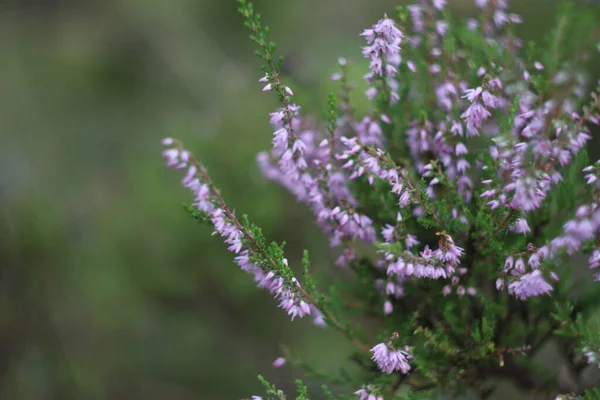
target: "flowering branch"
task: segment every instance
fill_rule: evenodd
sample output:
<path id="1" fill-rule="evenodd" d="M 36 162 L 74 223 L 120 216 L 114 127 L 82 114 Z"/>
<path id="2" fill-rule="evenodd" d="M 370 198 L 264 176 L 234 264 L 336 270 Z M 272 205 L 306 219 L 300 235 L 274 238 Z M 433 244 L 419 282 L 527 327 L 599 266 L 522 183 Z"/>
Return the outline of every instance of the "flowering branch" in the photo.
<path id="1" fill-rule="evenodd" d="M 181 183 L 196 195 L 195 204 L 199 211 L 206 213 L 217 233 L 226 238 L 226 243 L 230 244 L 229 250 L 237 254 L 236 260 L 242 269 L 254 275 L 260 286 L 268 289 L 280 299 L 280 306 L 286 310 L 292 317 L 302 317 L 317 312 L 316 318 L 322 318 L 352 339 L 358 350 L 364 353 L 368 350 L 367 346 L 354 336 L 347 324 L 341 322 L 327 310 L 323 297 L 319 300 L 302 287 L 287 264 L 287 260 L 283 256 L 282 249 L 272 245 L 270 249 L 265 248 L 264 239 L 256 237 L 257 232 L 238 220 L 228 206 L 213 183 L 205 168 L 183 147 L 182 143 L 171 138 L 163 139 L 163 144 L 169 148 L 162 153 L 167 159 L 168 165 L 180 169 L 187 169 L 187 175 Z"/>

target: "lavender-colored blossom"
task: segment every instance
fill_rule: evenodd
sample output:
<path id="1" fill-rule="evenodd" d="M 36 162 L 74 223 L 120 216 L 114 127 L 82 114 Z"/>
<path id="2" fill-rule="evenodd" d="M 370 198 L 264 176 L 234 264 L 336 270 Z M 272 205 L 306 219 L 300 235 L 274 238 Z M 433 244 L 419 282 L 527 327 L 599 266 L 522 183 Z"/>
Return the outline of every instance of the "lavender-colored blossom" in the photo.
<path id="1" fill-rule="evenodd" d="M 285 365 L 286 363 L 286 362 L 285 358 L 281 357 L 280 357 L 273 361 L 272 366 L 275 368 L 279 368 Z"/>
<path id="2" fill-rule="evenodd" d="M 381 371 L 385 373 L 390 374 L 396 371 L 406 374 L 411 368 L 408 362 L 408 358 L 410 355 L 406 351 L 390 349 L 386 343 L 380 343 L 370 350 L 373 354 L 372 359 L 378 366 Z"/>
<path id="3" fill-rule="evenodd" d="M 521 233 L 525 234 L 531 232 L 531 230 L 525 218 L 519 218 L 509 229 L 517 233 Z"/>
<path id="4" fill-rule="evenodd" d="M 445 36 L 448 30 L 448 23 L 445 21 L 441 20 L 436 22 L 436 31 L 439 36 Z"/>
<path id="5" fill-rule="evenodd" d="M 549 293 L 553 290 L 552 286 L 545 280 L 539 270 L 535 270 L 532 272 L 524 275 L 517 281 L 510 284 L 508 290 L 510 294 L 522 300 L 525 300 L 529 298 Z"/>
<path id="6" fill-rule="evenodd" d="M 370 58 L 370 73 L 365 77 L 370 84 L 378 78 L 383 80 L 390 95 L 390 103 L 393 104 L 399 100 L 398 89 L 398 83 L 395 78 L 396 73 L 401 60 L 400 53 L 400 44 L 403 37 L 402 33 L 395 25 L 393 20 L 387 18 L 381 20 L 370 29 L 365 30 L 361 35 L 365 37 L 368 46 L 364 47 L 362 52 L 365 57 Z M 377 88 L 373 86 L 367 92 L 368 98 L 374 98 L 378 92 Z"/>
<path id="7" fill-rule="evenodd" d="M 469 18 L 467 21 L 467 26 L 470 31 L 475 31 L 477 30 L 479 26 L 479 22 L 476 20 L 472 18 Z"/>
<path id="8" fill-rule="evenodd" d="M 465 90 L 462 97 L 467 99 L 472 104 L 460 116 L 466 121 L 467 133 L 468 136 L 480 136 L 480 129 L 485 121 L 492 115 L 489 109 L 493 109 L 499 107 L 499 99 L 487 90 L 481 87 L 476 87 L 478 88 Z"/>
<path id="9" fill-rule="evenodd" d="M 439 261 L 453 265 L 457 265 L 460 261 L 459 262 L 459 258 L 463 255 L 464 249 L 455 245 L 453 240 L 450 236 L 446 235 L 439 242 L 440 247 L 434 251 L 434 255 Z"/>
<path id="10" fill-rule="evenodd" d="M 378 392 L 374 390 L 374 388 L 369 385 L 369 386 L 360 389 L 355 392 L 354 391 L 354 395 L 358 396 L 360 400 L 384 400 L 384 397 L 378 394 L 375 394 Z"/>
<path id="11" fill-rule="evenodd" d="M 391 314 L 393 311 L 393 306 L 391 302 L 392 301 L 386 300 L 388 301 L 385 301 L 383 309 L 384 310 L 384 314 L 387 315 Z"/>
<path id="12" fill-rule="evenodd" d="M 441 11 L 442 10 L 443 10 L 446 4 L 447 0 L 433 0 L 433 4 L 435 8 Z"/>

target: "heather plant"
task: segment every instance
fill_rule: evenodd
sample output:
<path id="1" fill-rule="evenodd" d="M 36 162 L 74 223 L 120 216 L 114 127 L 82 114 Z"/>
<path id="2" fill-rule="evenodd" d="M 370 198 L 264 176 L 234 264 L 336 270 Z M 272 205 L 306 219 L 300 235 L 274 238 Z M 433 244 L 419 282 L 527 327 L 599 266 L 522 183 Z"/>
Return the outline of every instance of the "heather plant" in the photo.
<path id="1" fill-rule="evenodd" d="M 285 78 L 268 31 L 250 2 L 239 0 L 240 11 L 262 62 L 261 91 L 275 93 L 281 106 L 271 114 L 272 148 L 256 157 L 263 174 L 293 194 L 298 202 L 311 210 L 316 223 L 338 254 L 331 268 L 349 271 L 351 279 L 340 278 L 325 290 L 311 271 L 308 251 L 296 266 L 285 258 L 283 243 L 269 241 L 249 217 L 232 211 L 202 164 L 177 139 L 164 138 L 166 165 L 185 172 L 182 184 L 193 193 L 193 203 L 185 207 L 190 215 L 222 237 L 240 268 L 253 276 L 259 288 L 269 291 L 292 320 L 310 317 L 316 326 L 340 331 L 355 347 L 349 359 L 359 367 L 328 377 L 337 387 L 312 393 L 299 379 L 295 399 L 413 399 L 472 393 L 482 400 L 494 392 L 500 380 L 509 380 L 526 393 L 554 399 L 599 398 L 600 388 L 586 387 L 580 378 L 583 370 L 600 368 L 600 286 L 593 281 L 600 281 L 600 163 L 589 159 L 585 148 L 591 138 L 590 125 L 600 124 L 600 97 L 584 72 L 585 63 L 599 40 L 594 6 L 565 3 L 544 46 L 524 43 L 515 33 L 521 17 L 508 11 L 508 0 L 475 0 L 479 13 L 475 18 L 456 20 L 446 8 L 446 0 L 421 0 L 418 4 L 397 8 L 396 16 L 385 16 L 362 34 L 362 55 L 369 61 L 364 94 L 371 104 L 366 115 L 357 115 L 351 100 L 357 86 L 349 77 L 349 69 L 359 67 L 341 57 L 331 79 L 339 84 L 339 93 L 330 93 L 323 123 L 305 116 Z M 557 344 L 575 384 L 563 384 L 549 367 L 533 359 L 549 340 Z M 288 363 L 304 366 L 307 376 L 324 376 L 288 350 L 273 363 L 276 368 Z M 253 396 L 252 400 L 292 398 L 261 377 L 267 397 Z M 378 333 L 366 333 L 366 324 Z M 585 273 L 575 273 L 581 263 Z"/>

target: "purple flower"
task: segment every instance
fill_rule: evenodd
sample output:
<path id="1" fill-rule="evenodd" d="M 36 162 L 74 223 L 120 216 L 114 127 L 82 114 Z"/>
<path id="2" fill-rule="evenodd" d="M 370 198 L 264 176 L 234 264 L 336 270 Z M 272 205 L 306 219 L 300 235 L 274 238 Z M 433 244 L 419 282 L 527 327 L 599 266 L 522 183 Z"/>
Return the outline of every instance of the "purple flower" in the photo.
<path id="1" fill-rule="evenodd" d="M 448 24 L 447 22 L 443 20 L 440 20 L 436 22 L 436 32 L 441 36 L 445 36 L 447 32 L 448 28 Z"/>
<path id="2" fill-rule="evenodd" d="M 387 315 L 391 314 L 393 311 L 393 306 L 391 302 L 392 301 L 387 300 L 384 304 L 384 314 Z"/>
<path id="3" fill-rule="evenodd" d="M 524 275 L 517 281 L 510 284 L 508 290 L 510 294 L 522 300 L 526 300 L 528 298 L 537 296 L 549 293 L 553 290 L 552 286 L 545 281 L 539 269 Z"/>
<path id="4" fill-rule="evenodd" d="M 510 231 L 511 230 L 517 233 L 524 233 L 522 234 L 530 233 L 531 231 L 526 219 L 522 218 L 519 218 L 515 223 L 515 224 L 510 227 Z"/>
<path id="5" fill-rule="evenodd" d="M 503 279 L 497 279 L 495 283 L 496 289 L 498 290 L 502 290 L 504 286 L 505 283 Z"/>
<path id="6" fill-rule="evenodd" d="M 465 88 L 462 98 L 466 98 L 470 105 L 461 115 L 461 118 L 465 120 L 467 127 L 467 134 L 470 136 L 479 136 L 479 131 L 485 121 L 492 115 L 489 109 L 501 109 L 505 100 L 489 92 L 495 90 L 502 89 L 503 85 L 501 81 L 497 78 L 492 78 L 482 87 L 477 87 L 473 89 Z"/>
<path id="7" fill-rule="evenodd" d="M 455 265 L 459 264 L 459 259 L 463 254 L 464 249 L 455 245 L 453 240 L 450 236 L 446 235 L 440 240 L 439 245 L 440 247 L 434 251 L 433 255 L 441 262 L 450 264 Z"/>
<path id="8" fill-rule="evenodd" d="M 381 371 L 385 373 L 390 374 L 396 371 L 399 371 L 405 375 L 411 368 L 408 362 L 408 358 L 406 358 L 411 356 L 406 351 L 389 349 L 387 344 L 381 342 L 370 350 L 373 354 L 372 359 L 378 366 Z"/>
<path id="9" fill-rule="evenodd" d="M 436 9 L 440 10 L 440 11 L 444 9 L 447 0 L 433 0 L 433 4 Z"/>
<path id="10" fill-rule="evenodd" d="M 290 316 L 293 321 L 295 317 L 303 317 L 311 314 L 311 309 L 308 303 L 301 299 L 297 294 L 286 288 L 281 288 L 277 296 L 280 298 L 280 307 L 286 311 Z"/>
<path id="11" fill-rule="evenodd" d="M 469 18 L 467 21 L 467 26 L 470 31 L 475 31 L 477 30 L 479 26 L 479 22 L 476 20 L 472 18 Z"/>
<path id="12" fill-rule="evenodd" d="M 414 235 L 410 234 L 406 234 L 405 245 L 408 250 L 414 246 L 419 244 L 419 242 Z"/>
<path id="13" fill-rule="evenodd" d="M 359 400 L 384 400 L 383 396 L 379 395 L 377 390 L 373 387 L 370 385 L 366 387 L 358 390 L 359 391 L 354 392 L 355 395 L 359 397 Z"/>
<path id="14" fill-rule="evenodd" d="M 395 231 L 395 227 L 391 225 L 388 224 L 387 223 L 382 231 L 382 238 L 383 236 L 385 242 L 387 243 L 391 243 L 393 242 L 393 238 Z"/>
<path id="15" fill-rule="evenodd" d="M 275 368 L 279 368 L 285 365 L 286 361 L 285 358 L 281 357 L 278 357 L 272 364 L 272 366 Z"/>

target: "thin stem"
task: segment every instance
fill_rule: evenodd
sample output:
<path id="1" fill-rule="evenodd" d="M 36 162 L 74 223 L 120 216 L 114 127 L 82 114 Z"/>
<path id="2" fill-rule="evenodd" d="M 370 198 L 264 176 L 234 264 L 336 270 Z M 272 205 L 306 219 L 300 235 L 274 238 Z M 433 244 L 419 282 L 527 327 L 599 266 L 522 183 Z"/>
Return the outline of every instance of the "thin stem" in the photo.
<path id="1" fill-rule="evenodd" d="M 496 230 L 494 231 L 493 235 L 495 235 L 502 231 L 502 230 L 505 226 L 515 214 L 516 212 L 516 210 L 515 209 L 511 209 L 500 223 Z"/>

